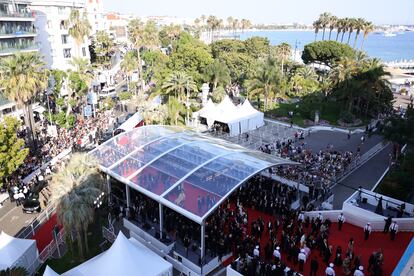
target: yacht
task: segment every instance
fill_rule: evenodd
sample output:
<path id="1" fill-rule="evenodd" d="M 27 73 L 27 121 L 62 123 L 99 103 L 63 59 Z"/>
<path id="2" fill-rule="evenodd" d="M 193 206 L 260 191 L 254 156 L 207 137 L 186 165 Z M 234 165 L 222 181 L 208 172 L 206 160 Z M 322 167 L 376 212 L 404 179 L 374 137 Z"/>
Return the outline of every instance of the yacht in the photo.
<path id="1" fill-rule="evenodd" d="M 397 35 L 394 33 L 389 31 L 385 31 L 384 33 L 384 37 L 394 37 Z"/>

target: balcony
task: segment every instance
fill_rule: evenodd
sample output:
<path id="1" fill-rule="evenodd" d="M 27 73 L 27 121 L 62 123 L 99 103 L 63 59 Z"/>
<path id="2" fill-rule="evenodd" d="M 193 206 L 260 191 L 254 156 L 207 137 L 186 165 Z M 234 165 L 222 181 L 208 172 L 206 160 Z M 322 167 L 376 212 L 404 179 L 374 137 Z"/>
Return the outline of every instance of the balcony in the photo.
<path id="1" fill-rule="evenodd" d="M 6 11 L 2 10 L 4 11 L 0 11 L 0 21 L 34 21 L 35 19 L 35 12 L 26 12 L 22 11 L 16 12 Z"/>
<path id="2" fill-rule="evenodd" d="M 14 45 L 2 46 L 0 44 L 0 56 L 6 56 L 14 54 L 18 52 L 31 52 L 38 51 L 39 49 L 38 45 L 34 43 L 29 43 L 25 44 L 18 44 Z"/>
<path id="3" fill-rule="evenodd" d="M 36 32 L 35 28 L 30 27 L 28 28 L 0 28 L 0 39 L 8 38 L 23 37 L 32 37 L 36 36 Z"/>

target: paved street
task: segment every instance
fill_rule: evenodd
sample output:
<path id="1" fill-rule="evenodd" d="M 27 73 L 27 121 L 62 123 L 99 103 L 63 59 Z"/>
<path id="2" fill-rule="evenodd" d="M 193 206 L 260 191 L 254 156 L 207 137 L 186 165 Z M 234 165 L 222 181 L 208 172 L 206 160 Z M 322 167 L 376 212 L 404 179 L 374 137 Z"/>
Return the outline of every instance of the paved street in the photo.
<path id="1" fill-rule="evenodd" d="M 0 231 L 3 231 L 10 235 L 15 235 L 19 233 L 23 228 L 29 225 L 32 221 L 38 214 L 26 214 L 22 212 L 21 206 L 16 206 L 16 204 L 9 201 L 4 203 L 4 207 L 0 209 Z"/>
<path id="2" fill-rule="evenodd" d="M 370 190 L 372 189 L 384 172 L 388 166 L 389 162 L 389 154 L 393 147 L 389 145 L 366 163 L 356 170 L 349 176 L 340 183 L 334 187 L 332 191 L 335 195 L 333 205 L 334 209 L 341 209 L 343 201 L 345 200 L 355 192 L 355 189 L 358 189 L 360 185 L 365 189 Z"/>

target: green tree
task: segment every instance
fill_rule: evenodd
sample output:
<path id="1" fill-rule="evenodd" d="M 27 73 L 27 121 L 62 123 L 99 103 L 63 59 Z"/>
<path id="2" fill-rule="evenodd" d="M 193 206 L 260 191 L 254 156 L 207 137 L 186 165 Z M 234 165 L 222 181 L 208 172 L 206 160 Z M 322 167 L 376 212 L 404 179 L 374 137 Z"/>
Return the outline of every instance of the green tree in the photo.
<path id="1" fill-rule="evenodd" d="M 304 50 L 302 54 L 302 58 L 305 64 L 314 63 L 323 64 L 331 67 L 338 61 L 342 58 L 348 58 L 353 59 L 355 56 L 355 51 L 348 45 L 339 43 L 335 41 L 318 41 L 305 45 Z"/>
<path id="2" fill-rule="evenodd" d="M 373 26 L 372 22 L 365 22 L 364 26 L 363 27 L 363 39 L 361 45 L 361 50 L 363 50 L 364 44 L 364 43 L 366 39 L 370 32 L 371 33 L 374 29 L 374 24 Z"/>
<path id="3" fill-rule="evenodd" d="M 338 18 L 335 16 L 330 16 L 328 20 L 329 34 L 329 40 L 331 40 L 331 36 L 332 32 L 336 27 L 337 29 L 338 22 Z"/>
<path id="4" fill-rule="evenodd" d="M 315 31 L 314 30 L 315 34 L 315 38 L 314 40 L 316 43 L 317 37 L 317 36 L 321 27 L 321 22 L 319 19 L 313 22 L 313 27 Z"/>
<path id="5" fill-rule="evenodd" d="M 213 90 L 211 97 L 214 103 L 219 103 L 224 99 L 227 94 L 225 90 L 222 86 L 220 86 L 216 88 L 218 89 Z"/>
<path id="6" fill-rule="evenodd" d="M 184 72 L 193 77 L 194 81 L 198 83 L 202 82 L 203 78 L 202 72 L 204 71 L 207 66 L 213 62 L 213 59 L 208 47 L 200 41 L 193 38 L 188 34 L 182 34 L 179 41 L 176 44 L 172 54 L 169 61 L 168 66 L 172 71 L 180 71 Z"/>
<path id="7" fill-rule="evenodd" d="M 88 19 L 87 20 L 87 15 L 85 11 L 81 16 L 79 9 L 72 9 L 68 19 L 65 23 L 65 24 L 68 28 L 69 35 L 73 37 L 75 39 L 76 47 L 77 51 L 75 56 L 78 57 L 80 56 L 80 47 L 83 42 L 84 42 L 84 38 L 89 36 L 92 29 Z"/>
<path id="8" fill-rule="evenodd" d="M 24 111 L 25 124 L 29 131 L 30 144 L 34 147 L 36 142 L 36 137 L 35 124 L 33 116 L 32 105 L 34 97 L 39 93 L 45 91 L 48 85 L 48 71 L 45 67 L 45 64 L 37 53 L 18 53 L 18 54 L 8 57 L 0 59 L 0 87 L 2 87 L 4 96 L 10 100 L 16 102 Z"/>
<path id="9" fill-rule="evenodd" d="M 90 155 L 77 153 L 72 156 L 65 169 L 58 173 L 53 175 L 50 186 L 52 191 L 52 200 L 56 201 L 57 205 L 56 209 L 57 219 L 60 224 L 69 232 L 73 230 L 77 233 L 76 237 L 78 245 L 78 252 L 80 260 L 84 260 L 84 249 L 88 252 L 88 238 L 87 229 L 93 220 L 94 214 L 94 202 L 99 195 L 104 191 L 104 181 L 96 160 Z M 68 242 L 71 246 L 71 240 L 69 237 Z"/>
<path id="10" fill-rule="evenodd" d="M 263 95 L 264 101 L 264 111 L 266 111 L 268 107 L 268 100 L 272 97 L 276 98 L 276 95 L 281 94 L 280 83 L 281 85 L 281 76 L 280 72 L 275 65 L 275 60 L 269 59 L 260 64 L 253 77 L 246 81 L 246 85 L 248 92 L 248 98 L 252 99 L 252 96 L 257 96 L 259 100 Z"/>
<path id="11" fill-rule="evenodd" d="M 6 116 L 0 124 L 0 189 L 6 182 L 7 178 L 11 176 L 24 161 L 28 154 L 29 150 L 26 148 L 24 148 L 25 144 L 23 139 L 19 139 L 16 134 L 19 126 L 20 125 L 16 118 Z"/>
<path id="12" fill-rule="evenodd" d="M 183 105 L 174 97 L 169 97 L 168 104 L 167 102 L 168 112 L 168 116 L 171 124 L 178 125 L 181 115 L 180 114 L 184 112 L 185 109 Z"/>
<path id="13" fill-rule="evenodd" d="M 286 61 L 287 60 L 291 57 L 292 51 L 291 46 L 287 43 L 282 43 L 278 45 L 277 45 L 275 49 L 275 53 L 277 58 L 280 59 L 281 63 L 281 71 L 283 75 L 284 73 L 284 65 Z"/>
<path id="14" fill-rule="evenodd" d="M 101 31 L 97 31 L 94 37 L 93 42 L 94 47 L 96 55 L 97 55 L 99 63 L 102 65 L 104 65 L 108 64 L 110 57 L 110 53 L 115 45 L 113 38 L 107 33 L 105 31 L 99 30 Z"/>
<path id="15" fill-rule="evenodd" d="M 121 62 L 120 66 L 123 71 L 127 74 L 127 81 L 128 91 L 130 90 L 130 86 L 132 73 L 136 70 L 138 70 L 139 65 L 138 62 L 138 55 L 136 50 L 132 50 L 134 51 L 128 51 Z"/>
<path id="16" fill-rule="evenodd" d="M 267 57 L 270 53 L 270 43 L 268 39 L 263 37 L 252 37 L 250 38 L 245 40 L 245 48 L 247 53 L 255 59 L 263 58 Z"/>
<path id="17" fill-rule="evenodd" d="M 225 63 L 216 59 L 214 62 L 207 66 L 205 70 L 206 79 L 213 84 L 213 90 L 214 92 L 219 84 L 223 86 L 228 85 L 231 80 L 229 69 Z"/>
<path id="18" fill-rule="evenodd" d="M 296 96 L 300 96 L 301 97 L 317 91 L 318 89 L 318 83 L 317 79 L 318 77 L 314 69 L 308 66 L 307 66 L 296 69 L 295 74 L 291 77 L 290 81 L 290 85 L 294 92 L 295 97 Z"/>
<path id="19" fill-rule="evenodd" d="M 177 98 L 180 103 L 185 103 L 187 95 L 186 92 L 191 93 L 191 91 L 197 91 L 197 87 L 195 82 L 193 81 L 192 77 L 183 72 L 177 71 L 179 72 L 175 72 L 168 76 L 164 83 L 162 85 L 162 93 L 169 95 L 173 95 L 176 100 Z"/>

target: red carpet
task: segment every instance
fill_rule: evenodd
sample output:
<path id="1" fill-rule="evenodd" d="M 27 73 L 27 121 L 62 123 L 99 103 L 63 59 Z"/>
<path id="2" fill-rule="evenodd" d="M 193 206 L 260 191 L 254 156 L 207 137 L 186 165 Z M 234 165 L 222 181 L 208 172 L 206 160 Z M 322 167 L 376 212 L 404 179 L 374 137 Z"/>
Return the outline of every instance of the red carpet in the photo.
<path id="1" fill-rule="evenodd" d="M 43 251 L 43 250 L 53 239 L 53 234 L 52 232 L 55 225 L 57 224 L 56 219 L 56 214 L 53 214 L 48 221 L 41 225 L 39 229 L 35 232 L 35 234 L 32 238 L 36 240 L 39 253 Z"/>
<path id="2" fill-rule="evenodd" d="M 342 231 L 338 231 L 337 224 L 333 223 L 330 229 L 329 244 L 333 246 L 333 252 L 331 262 L 333 262 L 337 246 L 341 246 L 343 251 L 343 259 L 347 248 L 348 242 L 352 237 L 354 240 L 354 250 L 355 256 L 361 256 L 361 263 L 364 267 L 365 276 L 370 274 L 367 272 L 368 260 L 373 251 L 382 249 L 384 254 L 383 275 L 391 275 L 398 262 L 414 235 L 414 232 L 401 232 L 397 233 L 396 240 L 391 242 L 389 234 L 384 234 L 380 232 L 373 232 L 369 237 L 368 241 L 364 241 L 363 229 L 347 223 L 342 226 Z M 310 254 L 305 264 L 304 271 L 304 275 L 310 275 L 310 261 L 314 256 L 318 257 L 319 264 L 318 275 L 325 275 L 324 271 L 326 267 L 321 257 L 319 257 L 319 250 L 315 249 Z M 261 216 L 266 225 L 271 217 L 258 211 L 248 209 L 249 227 L 250 227 L 252 221 L 256 220 Z M 261 245 L 261 253 L 264 258 L 264 249 L 269 239 L 267 227 L 263 234 Z M 282 259 L 289 267 L 293 267 L 293 264 L 288 262 L 286 258 L 288 253 L 282 251 Z M 336 275 L 344 275 L 342 267 L 335 267 Z M 282 232 L 279 227 L 278 236 Z M 298 270 L 298 266 L 296 266 L 294 270 Z"/>

